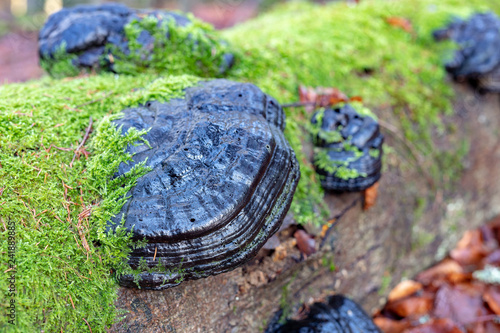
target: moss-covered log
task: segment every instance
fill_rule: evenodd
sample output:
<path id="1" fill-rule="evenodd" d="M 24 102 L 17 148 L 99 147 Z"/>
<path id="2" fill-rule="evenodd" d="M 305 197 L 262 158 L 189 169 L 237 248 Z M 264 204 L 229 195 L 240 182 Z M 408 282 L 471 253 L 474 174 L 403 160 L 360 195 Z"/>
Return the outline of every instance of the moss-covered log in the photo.
<path id="1" fill-rule="evenodd" d="M 122 318 L 121 309 L 129 310 L 124 319 L 112 327 L 117 331 L 229 331 L 257 331 L 281 304 L 290 311 L 299 302 L 324 293 L 343 292 L 362 302 L 370 311 L 391 286 L 404 276 L 410 276 L 444 254 L 464 229 L 478 225 L 499 212 L 497 205 L 500 183 L 496 166 L 500 155 L 497 129 L 500 124 L 498 97 L 491 95 L 480 97 L 461 86 L 455 97 L 441 64 L 451 46 L 434 44 L 430 30 L 442 26 L 452 14 L 466 15 L 476 10 L 499 5 L 487 0 L 473 0 L 464 5 L 459 0 L 447 0 L 437 3 L 427 0 L 364 1 L 359 6 L 294 4 L 222 33 L 237 61 L 227 76 L 234 80 L 252 82 L 282 103 L 297 101 L 297 86 L 335 86 L 350 95 L 360 95 L 381 121 L 388 145 L 378 205 L 364 214 L 357 203 L 338 223 L 320 252 L 302 262 L 291 237 L 282 236 L 282 244 L 270 255 L 264 252 L 252 263 L 231 272 L 159 292 L 119 289 L 110 268 L 118 268 L 127 254 L 128 236 L 119 230 L 114 236 L 104 234 L 105 222 L 120 210 L 127 192 L 147 169 L 140 166 L 127 176 L 111 179 L 120 162 L 131 159 L 124 152 L 124 147 L 145 133 L 133 132 L 122 138 L 110 122 L 123 109 L 153 100 L 165 100 L 183 95 L 183 89 L 201 80 L 192 76 L 171 76 L 168 67 L 159 74 L 152 69 L 138 76 L 104 75 L 57 80 L 43 79 L 34 83 L 0 86 L 0 240 L 0 271 L 16 275 L 16 327 L 0 320 L 0 328 L 23 332 L 36 330 L 53 331 L 103 331 Z M 313 233 L 318 233 L 321 224 L 360 197 L 360 193 L 324 197 L 312 169 L 310 137 L 304 129 L 309 117 L 303 110 L 289 108 L 285 133 L 299 159 L 302 176 L 290 210 L 295 220 Z M 9 267 L 8 225 L 16 225 L 15 269 Z M 390 16 L 409 19 L 413 28 L 412 33 L 387 23 Z M 10 298 L 0 298 L 2 312 L 8 309 Z M 0 281 L 3 294 L 10 288 L 6 277 Z"/>

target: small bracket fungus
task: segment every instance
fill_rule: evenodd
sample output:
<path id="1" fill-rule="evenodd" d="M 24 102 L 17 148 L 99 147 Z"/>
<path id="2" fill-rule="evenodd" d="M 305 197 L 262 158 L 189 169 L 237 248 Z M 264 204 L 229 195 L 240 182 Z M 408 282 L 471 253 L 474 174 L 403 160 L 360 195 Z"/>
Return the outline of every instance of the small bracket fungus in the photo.
<path id="1" fill-rule="evenodd" d="M 283 324 L 272 322 L 267 329 L 265 333 L 297 333 L 304 332 L 327 333 L 380 333 L 380 331 L 371 318 L 365 312 L 362 308 L 353 301 L 341 295 L 335 295 L 328 298 L 328 304 L 318 302 L 311 305 L 307 317 L 300 320 L 290 320 Z"/>
<path id="2" fill-rule="evenodd" d="M 117 223 L 124 219 L 126 228 L 133 231 L 133 239 L 147 241 L 147 246 L 133 250 L 128 264 L 140 274 L 124 274 L 119 277 L 120 285 L 134 287 L 158 290 L 174 286 L 186 279 L 197 279 L 231 270 L 251 259 L 264 244 L 278 229 L 289 208 L 300 175 L 298 162 L 282 131 L 285 125 L 284 113 L 278 102 L 253 85 L 222 80 L 213 80 L 188 89 L 184 99 L 174 99 L 167 103 L 148 102 L 145 106 L 124 110 L 125 117 L 116 121 L 124 134 L 131 128 L 150 130 L 144 137 L 148 142 L 126 148 L 133 156 L 133 163 L 120 165 L 117 176 L 121 176 L 141 161 L 153 170 L 138 180 L 137 184 L 129 193 L 130 197 L 113 221 Z"/>
<path id="3" fill-rule="evenodd" d="M 332 108 L 319 110 L 314 113 L 311 120 L 315 146 L 314 153 L 314 163 L 322 185 L 325 190 L 342 192 L 347 191 L 361 191 L 371 186 L 378 181 L 381 175 L 381 164 L 383 137 L 379 130 L 379 126 L 373 114 L 359 103 L 340 104 Z"/>
<path id="4" fill-rule="evenodd" d="M 192 18 L 173 12 L 157 10 L 152 11 L 131 9 L 122 4 L 108 3 L 100 5 L 81 5 L 71 8 L 65 8 L 51 15 L 41 30 L 39 36 L 39 53 L 42 65 L 52 76 L 66 76 L 78 74 L 81 70 L 107 70 L 119 73 L 133 74 L 151 68 L 157 71 L 194 68 L 193 73 L 206 76 L 212 76 L 226 72 L 232 65 L 235 59 L 231 53 L 224 53 L 225 44 L 209 34 L 211 31 L 207 26 Z M 185 66 L 179 65 L 184 57 Z"/>
<path id="5" fill-rule="evenodd" d="M 458 48 L 453 57 L 445 66 L 447 71 L 452 74 L 455 79 L 468 79 L 484 90 L 500 91 L 500 18 L 491 12 L 473 14 L 468 20 L 455 19 L 445 28 L 434 31 L 434 38 L 439 41 L 449 39 L 458 44 Z"/>

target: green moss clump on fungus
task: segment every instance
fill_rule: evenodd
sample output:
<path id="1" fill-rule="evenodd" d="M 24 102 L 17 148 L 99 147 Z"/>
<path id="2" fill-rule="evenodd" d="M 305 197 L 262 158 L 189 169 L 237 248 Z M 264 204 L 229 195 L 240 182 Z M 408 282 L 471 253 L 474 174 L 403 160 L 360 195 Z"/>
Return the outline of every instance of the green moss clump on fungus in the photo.
<path id="1" fill-rule="evenodd" d="M 178 26 L 173 18 L 165 18 L 153 16 L 146 16 L 140 20 L 134 20 L 125 25 L 124 30 L 125 38 L 128 43 L 128 52 L 124 53 L 120 48 L 113 44 L 107 44 L 103 55 L 100 59 L 98 67 L 92 69 L 98 72 L 107 71 L 111 67 L 114 73 L 137 75 L 143 73 L 184 74 L 188 73 L 204 77 L 216 77 L 221 75 L 221 69 L 226 65 L 224 55 L 229 52 L 229 47 L 218 38 L 211 26 L 195 18 L 190 14 L 186 14 L 191 21 L 186 27 Z M 58 78 L 77 75 L 84 70 L 77 68 L 74 64 L 78 57 L 78 54 L 66 54 L 64 44 L 52 59 L 41 59 L 41 66 L 50 73 L 53 77 Z M 151 49 L 146 48 L 138 42 L 140 36 L 145 30 L 155 39 Z"/>
<path id="2" fill-rule="evenodd" d="M 126 55 L 113 45 L 108 45 L 108 49 L 115 57 L 113 67 L 114 71 L 121 73 L 134 74 L 146 72 L 181 74 L 190 73 L 204 77 L 215 77 L 220 75 L 221 69 L 224 65 L 224 54 L 229 52 L 229 48 L 216 37 L 211 26 L 187 14 L 192 23 L 185 27 L 178 27 L 174 20 L 163 20 L 159 26 L 157 17 L 148 16 L 139 21 L 135 20 L 125 25 L 125 35 L 129 43 L 130 52 Z M 155 40 L 153 50 L 147 50 L 137 41 L 143 31 L 148 31 Z"/>

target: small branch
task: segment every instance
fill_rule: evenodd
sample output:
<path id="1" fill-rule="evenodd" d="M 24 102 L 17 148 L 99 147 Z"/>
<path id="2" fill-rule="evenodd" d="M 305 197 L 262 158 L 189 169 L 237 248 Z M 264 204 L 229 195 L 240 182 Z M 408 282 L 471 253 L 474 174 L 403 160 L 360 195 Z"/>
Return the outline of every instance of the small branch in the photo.
<path id="1" fill-rule="evenodd" d="M 90 133 L 92 129 L 93 121 L 91 116 L 89 119 L 89 125 L 87 129 L 84 137 L 82 141 L 78 147 L 75 151 L 73 158 L 70 164 L 70 166 L 71 168 L 76 157 L 80 150 L 83 146 L 89 137 Z"/>
<path id="2" fill-rule="evenodd" d="M 345 208 L 342 211 L 331 218 L 327 221 L 332 221 L 332 222 L 325 234 L 320 244 L 320 250 L 324 245 L 324 244 L 329 237 L 331 232 L 338 222 L 341 218 L 359 202 L 361 198 L 360 199 L 359 197 L 354 200 Z"/>
<path id="3" fill-rule="evenodd" d="M 283 108 L 294 107 L 311 106 L 315 106 L 318 104 L 315 102 L 296 102 L 294 103 L 283 104 L 281 105 Z"/>

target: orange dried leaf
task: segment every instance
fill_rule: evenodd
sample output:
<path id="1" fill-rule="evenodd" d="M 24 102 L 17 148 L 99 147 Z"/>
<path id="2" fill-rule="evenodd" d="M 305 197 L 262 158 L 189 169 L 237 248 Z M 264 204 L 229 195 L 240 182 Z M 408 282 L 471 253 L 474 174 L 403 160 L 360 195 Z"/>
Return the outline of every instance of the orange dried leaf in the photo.
<path id="1" fill-rule="evenodd" d="M 402 320 L 398 321 L 383 317 L 377 317 L 373 320 L 375 324 L 375 325 L 379 327 L 382 332 L 387 333 L 400 333 L 411 326 L 411 324 L 406 320 Z"/>
<path id="2" fill-rule="evenodd" d="M 439 285 L 445 281 L 452 279 L 457 282 L 470 278 L 471 274 L 465 273 L 462 267 L 455 261 L 451 259 L 446 259 L 436 265 L 432 267 L 425 271 L 418 274 L 416 280 L 421 283 L 425 285 L 435 284 Z"/>
<path id="3" fill-rule="evenodd" d="M 413 28 L 411 22 L 407 19 L 400 17 L 390 17 L 386 19 L 386 22 L 392 26 L 401 28 L 402 29 L 410 33 L 413 32 Z"/>
<path id="4" fill-rule="evenodd" d="M 457 261 L 460 264 L 465 265 L 478 264 L 490 251 L 487 246 L 485 246 L 480 230 L 468 230 L 464 235 L 460 241 L 458 242 L 457 247 L 450 252 L 450 257 Z"/>
<path id="5" fill-rule="evenodd" d="M 423 285 L 421 283 L 411 280 L 406 280 L 401 282 L 389 293 L 388 300 L 390 301 L 394 301 L 410 296 L 418 291 L 419 291 L 423 289 Z"/>
<path id="6" fill-rule="evenodd" d="M 379 182 L 377 182 L 370 187 L 364 190 L 364 195 L 363 208 L 364 210 L 368 210 L 370 208 L 375 205 L 378 192 Z"/>
<path id="7" fill-rule="evenodd" d="M 433 297 L 428 294 L 421 296 L 415 296 L 403 299 L 398 300 L 394 302 L 389 302 L 386 307 L 386 309 L 393 313 L 394 313 L 401 317 L 415 316 L 419 316 L 424 315 L 428 313 L 432 310 L 433 304 Z"/>
<path id="8" fill-rule="evenodd" d="M 348 102 L 349 98 L 344 93 L 337 89 L 332 87 L 319 87 L 313 88 L 300 85 L 298 91 L 299 89 L 299 98 L 300 102 L 305 103 L 313 103 L 310 105 L 305 105 L 305 109 L 309 112 L 313 111 L 316 107 L 328 107 L 332 106 L 341 102 Z"/>

